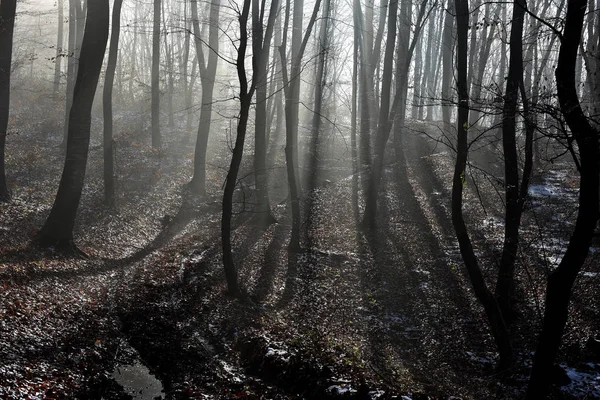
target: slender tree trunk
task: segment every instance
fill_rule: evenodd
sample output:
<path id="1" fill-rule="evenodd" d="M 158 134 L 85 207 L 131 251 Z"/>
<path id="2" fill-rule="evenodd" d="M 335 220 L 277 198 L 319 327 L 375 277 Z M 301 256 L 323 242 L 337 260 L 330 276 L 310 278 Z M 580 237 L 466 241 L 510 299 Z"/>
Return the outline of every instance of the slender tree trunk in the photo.
<path id="1" fill-rule="evenodd" d="M 202 46 L 197 7 L 197 0 L 191 0 L 191 9 L 195 39 L 195 45 L 202 88 L 200 118 L 194 156 L 194 174 L 192 179 L 189 184 L 192 193 L 203 195 L 206 193 L 206 156 L 211 125 L 212 111 L 213 95 L 218 58 L 218 51 L 219 47 L 218 38 L 219 27 L 218 25 L 220 9 L 220 0 L 212 0 L 210 4 L 210 11 L 209 18 L 210 22 L 209 35 L 209 45 L 208 62 L 206 62 Z"/>
<path id="2" fill-rule="evenodd" d="M 10 194 L 7 185 L 5 167 L 5 146 L 7 134 L 10 105 L 10 90 L 12 59 L 13 35 L 15 22 L 16 4 L 17 0 L 3 0 L 0 6 L 0 202 L 5 202 L 10 200 Z"/>
<path id="3" fill-rule="evenodd" d="M 57 98 L 60 84 L 61 71 L 61 67 L 63 55 L 63 46 L 64 38 L 63 40 L 64 24 L 64 0 L 58 0 L 58 24 L 57 41 L 55 57 L 54 61 L 55 63 L 54 83 L 53 90 L 53 97 Z"/>
<path id="4" fill-rule="evenodd" d="M 292 212 L 292 229 L 289 247 L 290 251 L 297 252 L 301 250 L 300 241 L 300 213 L 299 192 L 297 172 L 298 112 L 299 106 L 300 77 L 302 58 L 322 0 L 316 0 L 313 11 L 304 35 L 298 47 L 297 38 L 292 37 L 292 58 L 290 72 L 288 76 L 286 56 L 287 28 L 289 21 L 289 0 L 288 0 L 282 45 L 280 49 L 280 55 L 282 62 L 282 72 L 285 90 L 286 142 L 285 152 L 286 156 L 286 165 Z M 302 15 L 302 0 L 295 0 L 294 9 L 294 34 L 300 34 Z"/>
<path id="5" fill-rule="evenodd" d="M 161 0 L 153 0 L 154 7 L 153 14 L 153 33 L 152 56 L 151 87 L 151 119 L 152 141 L 152 148 L 157 149 L 161 148 L 160 117 L 160 82 L 159 78 L 160 56 L 160 36 Z"/>
<path id="6" fill-rule="evenodd" d="M 430 102 L 431 92 L 432 94 L 431 88 L 427 85 L 431 82 L 432 70 L 433 47 L 434 43 L 433 39 L 435 28 L 435 13 L 432 13 L 429 18 L 427 44 L 425 54 L 425 63 L 419 90 L 419 106 L 417 119 L 422 120 L 424 119 L 426 104 Z M 426 109 L 430 109 L 428 105 Z"/>
<path id="7" fill-rule="evenodd" d="M 113 123 L 112 102 L 112 95 L 118 51 L 120 34 L 120 17 L 123 0 L 115 0 L 113 5 L 112 24 L 109 55 L 107 64 L 103 96 L 104 129 L 103 140 L 104 162 L 104 199 L 106 206 L 112 209 L 115 207 L 115 192 L 114 159 Z"/>
<path id="8" fill-rule="evenodd" d="M 248 85 L 245 68 L 245 58 L 248 38 L 246 25 L 248 21 L 251 0 L 245 0 L 243 6 L 242 12 L 239 17 L 240 29 L 240 38 L 238 46 L 237 64 L 236 65 L 240 88 L 240 114 L 237 129 L 236 141 L 233 151 L 231 162 L 226 181 L 223 198 L 222 225 L 221 229 L 222 237 L 223 261 L 228 288 L 228 292 L 232 295 L 237 295 L 239 291 L 237 279 L 237 272 L 233 258 L 231 242 L 231 222 L 233 210 L 233 196 L 237 182 L 237 178 L 242 158 L 250 107 L 255 88 L 254 82 Z"/>
<path id="9" fill-rule="evenodd" d="M 476 296 L 483 306 L 491 328 L 493 336 L 499 351 L 500 359 L 499 368 L 504 369 L 509 366 L 512 359 L 512 349 L 508 330 L 506 326 L 500 309 L 493 294 L 487 286 L 474 251 L 463 216 L 462 205 L 462 199 L 463 187 L 466 181 L 466 167 L 468 152 L 468 120 L 469 106 L 467 76 L 467 42 L 469 18 L 468 0 L 455 0 L 457 27 L 457 79 L 458 101 L 457 136 L 457 156 L 453 178 L 452 195 L 452 220 L 459 244 L 460 251 Z"/>
<path id="10" fill-rule="evenodd" d="M 442 117 L 445 127 L 444 129 L 450 129 L 451 121 L 451 112 L 452 97 L 450 88 L 454 74 L 453 73 L 453 64 L 452 57 L 454 44 L 454 40 L 452 34 L 454 27 L 454 10 L 449 1 L 444 24 L 442 50 L 443 63 L 442 86 L 441 90 L 442 96 Z"/>
<path id="11" fill-rule="evenodd" d="M 271 212 L 270 208 L 268 192 L 267 147 L 267 102 L 268 68 L 269 53 L 274 26 L 279 4 L 278 0 L 272 0 L 265 32 L 263 32 L 263 21 L 261 17 L 265 15 L 264 1 L 262 11 L 258 0 L 252 0 L 253 11 L 252 15 L 253 49 L 253 74 L 256 87 L 255 140 L 254 165 L 255 174 L 256 202 L 255 210 L 257 221 L 260 225 L 269 225 L 276 221 Z"/>
<path id="12" fill-rule="evenodd" d="M 313 248 L 313 239 L 311 235 L 311 227 L 314 222 L 314 217 L 315 195 L 314 191 L 317 186 L 319 163 L 321 128 L 321 118 L 323 99 L 323 90 L 325 83 L 327 55 L 329 44 L 328 30 L 330 14 L 330 4 L 331 0 L 325 0 L 324 4 L 323 15 L 320 25 L 320 30 L 317 47 L 318 55 L 317 70 L 315 75 L 313 115 L 310 150 L 310 158 L 308 186 L 307 224 L 305 238 L 306 236 L 309 248 Z"/>
<path id="13" fill-rule="evenodd" d="M 395 49 L 398 4 L 397 0 L 390 0 L 389 6 L 388 27 L 384 57 L 384 64 L 382 78 L 381 102 L 375 151 L 371 178 L 369 182 L 369 189 L 366 195 L 366 203 L 363 224 L 364 227 L 373 227 L 375 223 L 375 219 L 377 211 L 377 200 L 382 176 L 385 151 L 391 128 L 390 118 L 391 92 L 393 69 L 394 47 Z"/>
<path id="14" fill-rule="evenodd" d="M 483 86 L 483 80 L 489 57 L 492 43 L 494 38 L 495 24 L 489 22 L 490 4 L 486 4 L 483 30 L 481 36 L 481 42 L 477 66 L 477 72 L 471 86 L 471 101 L 476 103 L 476 107 L 473 108 L 470 113 L 470 126 L 476 125 L 479 121 L 480 111 L 484 103 L 480 98 Z"/>
<path id="15" fill-rule="evenodd" d="M 109 0 L 90 0 L 78 71 L 74 92 L 73 105 L 71 109 L 65 162 L 55 202 L 45 223 L 39 233 L 39 237 L 41 245 L 61 247 L 73 251 L 77 251 L 73 241 L 73 229 L 83 187 L 89 147 L 91 120 L 91 111 L 95 93 L 103 61 L 109 30 Z"/>
<path id="16" fill-rule="evenodd" d="M 505 170 L 505 195 L 506 202 L 504 242 L 496 289 L 496 294 L 500 308 L 507 322 L 512 319 L 513 312 L 514 272 L 519 240 L 519 231 L 521 216 L 525 198 L 521 198 L 519 178 L 519 158 L 517 148 L 516 128 L 517 124 L 517 110 L 519 91 L 523 84 L 523 56 L 522 43 L 525 8 L 525 0 L 514 0 L 512 26 L 510 40 L 510 55 L 502 125 L 503 147 Z M 523 183 L 527 184 L 529 177 L 523 175 Z M 529 161 L 532 155 L 529 153 L 525 155 Z M 527 101 L 526 97 L 522 98 Z"/>
<path id="17" fill-rule="evenodd" d="M 417 43 L 415 55 L 414 73 L 413 80 L 413 97 L 411 117 L 415 121 L 417 118 L 421 102 L 420 101 L 420 87 L 422 68 L 422 52 L 423 42 L 420 37 L 417 39 Z"/>
<path id="18" fill-rule="evenodd" d="M 68 128 L 70 111 L 73 101 L 73 93 L 75 81 L 77 74 L 77 66 L 78 62 L 76 61 L 79 57 L 77 50 L 78 49 L 77 44 L 78 40 L 77 36 L 78 32 L 78 25 L 82 25 L 83 21 L 79 21 L 77 17 L 77 3 L 81 0 L 69 0 L 69 19 L 68 54 L 67 77 L 65 113 L 63 131 L 63 141 L 60 147 L 65 147 L 68 135 Z"/>
<path id="19" fill-rule="evenodd" d="M 136 3 L 134 14 L 134 20 L 135 22 L 133 28 L 133 42 L 131 52 L 131 62 L 130 75 L 128 85 L 128 89 L 130 97 L 132 102 L 135 102 L 135 96 L 133 88 L 133 84 L 136 77 L 137 48 L 138 34 L 138 7 Z"/>
<path id="20" fill-rule="evenodd" d="M 578 97 L 575 76 L 577 54 L 582 34 L 584 17 L 588 0 L 569 0 L 567 7 L 567 11 L 556 71 L 557 93 L 561 110 L 579 148 L 580 181 L 579 200 L 579 208 L 576 223 L 565 253 L 559 265 L 548 277 L 543 324 L 536 351 L 527 394 L 527 399 L 541 399 L 546 397 L 550 382 L 548 378 L 560 346 L 564 330 L 568 317 L 568 308 L 574 282 L 587 256 L 599 215 L 599 180 L 600 176 L 598 160 L 599 154 L 599 133 L 590 123 L 583 112 Z"/>

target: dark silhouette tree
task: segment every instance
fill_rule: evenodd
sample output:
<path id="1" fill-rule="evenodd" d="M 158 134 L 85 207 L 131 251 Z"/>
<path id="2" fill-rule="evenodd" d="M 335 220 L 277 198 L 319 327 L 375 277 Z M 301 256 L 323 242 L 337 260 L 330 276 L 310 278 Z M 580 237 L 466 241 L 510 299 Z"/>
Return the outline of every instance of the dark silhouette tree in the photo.
<path id="1" fill-rule="evenodd" d="M 10 196 L 6 181 L 5 162 L 5 148 L 9 116 L 10 102 L 10 90 L 12 59 L 13 35 L 15 22 L 16 4 L 16 0 L 3 0 L 0 6 L 0 201 L 8 201 Z"/>
<path id="2" fill-rule="evenodd" d="M 113 130 L 112 97 L 114 80 L 117 61 L 120 32 L 120 17 L 123 0 L 115 0 L 113 5 L 112 22 L 112 28 L 110 42 L 110 47 L 106 71 L 103 95 L 104 133 L 103 135 L 104 167 L 104 200 L 107 207 L 111 208 L 115 208 L 115 188 L 114 165 L 114 151 Z"/>
<path id="3" fill-rule="evenodd" d="M 223 261 L 229 294 L 236 296 L 239 292 L 237 276 L 237 271 L 233 257 L 231 239 L 231 223 L 233 211 L 233 198 L 243 154 L 250 108 L 255 89 L 254 78 L 249 84 L 245 69 L 245 62 L 248 40 L 247 26 L 250 8 L 251 0 L 244 0 L 242 11 L 238 18 L 240 26 L 240 37 L 237 52 L 236 68 L 240 87 L 239 97 L 240 101 L 240 111 L 237 128 L 236 139 L 228 172 L 226 179 L 223 197 L 223 206 L 221 224 L 221 230 L 223 257 Z"/>
<path id="4" fill-rule="evenodd" d="M 84 182 L 90 137 L 91 117 L 91 110 L 103 61 L 106 46 L 108 38 L 109 22 L 109 0 L 89 0 L 85 29 L 74 92 L 74 98 L 69 117 L 69 132 L 67 142 L 65 163 L 56 198 L 49 215 L 39 233 L 40 243 L 45 246 L 54 246 L 82 255 L 74 244 L 73 229 L 76 215 L 80 200 Z"/>
<path id="5" fill-rule="evenodd" d="M 523 51 L 522 44 L 525 9 L 526 5 L 524 0 L 515 0 L 513 10 L 513 17 L 510 38 L 509 68 L 504 99 L 502 127 L 502 139 L 505 170 L 505 197 L 506 201 L 504 239 L 495 293 L 506 322 L 509 323 L 513 317 L 514 273 L 519 241 L 519 230 L 523 208 L 527 199 L 529 182 L 532 168 L 533 130 L 526 115 L 526 142 L 522 175 L 519 180 L 519 156 L 517 146 L 517 112 L 519 92 L 523 92 L 521 98 L 526 112 L 528 112 L 528 99 L 523 88 Z"/>
<path id="6" fill-rule="evenodd" d="M 582 35 L 584 18 L 587 6 L 587 0 L 568 0 L 567 9 L 555 75 L 557 86 L 557 93 L 561 111 L 577 145 L 579 158 L 578 163 L 580 176 L 579 193 L 579 208 L 574 229 L 562 259 L 557 268 L 550 272 L 547 283 L 543 323 L 536 350 L 527 395 L 529 400 L 546 398 L 550 382 L 548 378 L 560 346 L 565 326 L 568 318 L 569 304 L 574 282 L 588 254 L 590 245 L 599 216 L 599 184 L 600 172 L 598 160 L 599 154 L 599 133 L 590 122 L 582 110 L 577 90 L 575 70 L 578 56 L 578 50 Z"/>
<path id="7" fill-rule="evenodd" d="M 461 254 L 476 296 L 484 308 L 500 357 L 499 368 L 504 369 L 509 366 L 512 359 L 512 347 L 508 330 L 501 311 L 495 296 L 487 286 L 472 245 L 462 211 L 463 197 L 463 187 L 466 181 L 466 169 L 468 153 L 468 123 L 469 105 L 467 75 L 468 60 L 467 55 L 467 41 L 469 21 L 468 0 L 455 0 L 455 6 L 457 30 L 457 54 L 456 58 L 458 99 L 457 138 L 457 153 L 452 186 L 452 220 L 458 241 Z"/>

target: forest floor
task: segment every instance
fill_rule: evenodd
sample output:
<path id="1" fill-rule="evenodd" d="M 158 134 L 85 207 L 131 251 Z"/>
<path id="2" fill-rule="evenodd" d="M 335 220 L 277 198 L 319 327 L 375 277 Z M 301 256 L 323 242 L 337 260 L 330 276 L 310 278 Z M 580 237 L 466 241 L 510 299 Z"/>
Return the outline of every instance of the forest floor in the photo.
<path id="1" fill-rule="evenodd" d="M 370 399 L 404 398 L 516 399 L 524 394 L 543 300 L 545 274 L 560 258 L 575 209 L 577 178 L 565 161 L 539 168 L 531 192 L 531 203 L 524 220 L 522 254 L 519 259 L 519 317 L 513 329 L 517 360 L 512 370 L 499 373 L 494 367 L 497 355 L 482 309 L 475 299 L 459 255 L 449 215 L 452 151 L 418 131 L 437 137 L 438 127 L 432 124 L 413 123 L 404 135 L 405 161 L 386 165 L 377 231 L 366 234 L 357 230 L 356 208 L 352 200 L 353 179 L 348 169 L 331 170 L 312 193 L 312 207 L 304 209 L 305 252 L 288 254 L 290 223 L 286 207 L 281 158 L 275 160 L 272 207 L 278 222 L 265 228 L 249 223 L 247 204 L 239 203 L 232 243 L 243 289 L 241 300 L 227 296 L 220 254 L 220 201 L 222 181 L 230 158 L 225 144 L 222 151 L 213 153 L 207 173 L 207 197 L 195 198 L 183 188 L 191 177 L 194 141 L 175 128 L 166 131 L 164 150 L 152 151 L 148 132 L 122 130 L 117 136 L 118 211 L 104 208 L 100 135 L 93 135 L 86 182 L 75 229 L 76 243 L 90 258 L 75 260 L 55 250 L 36 247 L 35 236 L 50 210 L 64 162 L 59 139 L 32 129 L 8 136 L 7 167 L 13 200 L 0 206 L 0 399 L 76 398 L 87 399 L 217 398 L 310 399 L 346 397 Z M 593 339 L 600 335 L 600 311 L 597 300 L 600 266 L 596 249 L 578 280 L 559 361 L 562 367 L 553 379 L 553 398 L 600 398 L 600 355 Z M 502 203 L 495 159 L 482 149 L 474 164 L 491 172 L 468 181 L 465 208 L 471 232 L 485 275 L 492 281 L 502 239 Z M 251 157 L 245 157 L 245 169 L 249 171 Z"/>

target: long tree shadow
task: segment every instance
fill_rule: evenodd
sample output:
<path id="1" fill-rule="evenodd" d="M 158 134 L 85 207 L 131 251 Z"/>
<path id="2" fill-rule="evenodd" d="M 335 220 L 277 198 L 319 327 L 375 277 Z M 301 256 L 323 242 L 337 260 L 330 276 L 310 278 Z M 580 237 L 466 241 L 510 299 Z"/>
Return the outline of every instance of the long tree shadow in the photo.
<path id="1" fill-rule="evenodd" d="M 390 352 L 398 357 L 404 367 L 423 384 L 423 389 L 430 394 L 438 395 L 448 386 L 449 382 L 463 379 L 455 370 L 446 366 L 465 361 L 465 348 L 478 353 L 485 349 L 485 333 L 479 328 L 477 311 L 472 308 L 467 288 L 450 265 L 447 253 L 439 244 L 440 238 L 436 237 L 408 177 L 407 160 L 400 160 L 393 170 L 387 169 L 385 176 L 385 189 L 380 198 L 380 210 L 377 230 L 368 233 L 363 242 L 363 257 L 373 257 L 373 269 L 362 271 L 362 285 L 366 296 L 376 296 L 377 302 L 371 304 L 370 312 L 376 314 L 384 323 L 384 329 L 369 330 L 370 349 L 375 368 L 384 376 L 393 376 L 398 373 L 390 361 Z M 437 220 L 444 231 L 451 227 L 447 215 L 439 215 Z M 446 376 L 446 382 L 432 381 L 431 376 Z M 430 178 L 431 171 L 423 171 L 419 169 L 418 173 Z M 424 188 L 426 193 L 432 193 L 432 188 Z"/>
<path id="2" fill-rule="evenodd" d="M 91 259 L 87 264 L 87 268 L 82 268 L 57 271 L 51 271 L 39 269 L 31 269 L 21 278 L 28 281 L 34 281 L 52 278 L 67 279 L 76 277 L 89 276 L 109 272 L 113 270 L 122 268 L 140 261 L 155 251 L 167 244 L 178 234 L 183 231 L 188 224 L 195 218 L 204 213 L 209 208 L 196 208 L 192 206 L 185 199 L 180 206 L 177 215 L 164 217 L 161 222 L 162 227 L 160 231 L 152 240 L 132 254 L 126 257 L 118 259 L 107 259 L 103 258 L 95 259 Z M 27 257 L 27 254 L 37 254 L 40 260 L 46 255 L 52 255 L 52 251 L 39 247 L 34 241 L 26 247 L 4 255 L 13 259 L 17 259 L 22 256 Z M 64 260 L 72 259 L 72 257 L 64 256 Z"/>

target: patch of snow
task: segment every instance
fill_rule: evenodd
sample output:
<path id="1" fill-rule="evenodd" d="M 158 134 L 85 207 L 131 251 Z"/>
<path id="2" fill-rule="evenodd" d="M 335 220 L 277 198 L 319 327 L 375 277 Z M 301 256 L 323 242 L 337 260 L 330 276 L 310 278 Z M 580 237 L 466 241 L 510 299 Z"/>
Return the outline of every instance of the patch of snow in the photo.
<path id="1" fill-rule="evenodd" d="M 567 374 L 571 380 L 571 384 L 562 387 L 562 391 L 571 395 L 577 398 L 600 398 L 600 364 L 596 363 L 588 363 L 587 365 L 590 367 L 591 371 L 582 371 L 574 368 L 570 368 L 563 365 L 561 366 L 566 369 Z"/>
<path id="2" fill-rule="evenodd" d="M 327 391 L 333 394 L 335 394 L 356 393 L 358 391 L 354 389 L 349 385 L 345 384 L 340 384 L 342 385 L 333 385 L 329 387 L 328 387 Z"/>
<path id="3" fill-rule="evenodd" d="M 600 276 L 600 272 L 580 272 L 582 276 L 587 277 L 596 277 Z"/>
<path id="4" fill-rule="evenodd" d="M 466 353 L 472 361 L 478 362 L 484 364 L 494 364 L 495 362 L 494 357 L 490 356 L 479 356 L 472 352 L 468 351 Z"/>
<path id="5" fill-rule="evenodd" d="M 385 394 L 385 391 L 381 390 L 374 390 L 376 391 L 371 391 L 368 393 L 370 398 L 373 399 L 377 399 L 381 397 Z"/>

